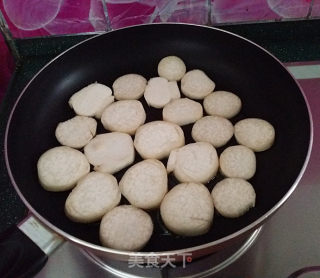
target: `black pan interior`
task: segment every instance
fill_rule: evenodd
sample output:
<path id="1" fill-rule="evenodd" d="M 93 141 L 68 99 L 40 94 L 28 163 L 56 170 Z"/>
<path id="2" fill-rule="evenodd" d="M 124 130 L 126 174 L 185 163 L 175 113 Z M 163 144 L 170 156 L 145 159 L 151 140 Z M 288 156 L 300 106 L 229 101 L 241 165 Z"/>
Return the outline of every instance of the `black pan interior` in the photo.
<path id="1" fill-rule="evenodd" d="M 221 217 L 215 217 L 213 226 L 209 233 L 203 236 L 188 238 L 172 235 L 165 230 L 157 212 L 151 212 L 155 226 L 155 231 L 150 241 L 143 251 L 159 251 L 180 249 L 207 243 L 227 236 L 245 227 L 269 211 L 286 193 L 294 183 L 305 161 L 310 138 L 310 126 L 308 112 L 304 99 L 296 83 L 283 67 L 273 58 L 261 49 L 248 41 L 221 31 L 204 27 L 174 24 L 142 26 L 115 31 L 92 39 L 72 49 L 54 61 L 41 72 L 26 89 L 15 110 L 9 127 L 7 150 L 10 166 L 15 182 L 26 199 L 36 211 L 54 225 L 74 236 L 95 244 L 99 244 L 98 233 L 99 223 L 87 225 L 73 223 L 66 218 L 63 210 L 65 200 L 69 192 L 53 193 L 43 190 L 37 179 L 36 163 L 40 155 L 48 149 L 58 145 L 54 133 L 57 123 L 72 118 L 74 114 L 67 104 L 69 97 L 75 92 L 90 83 L 97 81 L 110 86 L 117 77 L 129 73 L 140 73 L 148 79 L 157 75 L 157 65 L 160 59 L 168 55 L 178 55 L 185 61 L 188 70 L 197 68 L 205 71 L 216 83 L 216 89 L 231 91 L 239 95 L 243 103 L 242 112 L 231 121 L 234 123 L 246 117 L 260 117 L 272 123 L 276 131 L 276 142 L 270 150 L 257 154 L 257 172 L 251 180 L 257 195 L 256 207 L 238 219 L 228 219 Z M 161 119 L 161 111 L 150 109 L 145 106 L 149 112 L 148 121 Z M 185 126 L 187 142 L 192 142 L 190 135 L 190 126 Z M 208 184 L 210 190 L 221 177 L 219 176 Z M 170 176 L 170 187 L 177 183 L 174 178 Z M 124 171 L 116 175 L 119 180 Z M 233 138 L 228 145 L 236 144 Z"/>

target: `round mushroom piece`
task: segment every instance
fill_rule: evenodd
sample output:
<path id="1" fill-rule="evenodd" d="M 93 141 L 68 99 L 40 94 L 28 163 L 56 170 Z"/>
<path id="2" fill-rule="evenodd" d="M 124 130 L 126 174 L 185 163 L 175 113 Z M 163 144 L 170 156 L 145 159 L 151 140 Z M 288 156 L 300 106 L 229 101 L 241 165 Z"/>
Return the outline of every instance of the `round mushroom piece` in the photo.
<path id="1" fill-rule="evenodd" d="M 247 118 L 236 123 L 234 127 L 235 129 L 235 137 L 238 143 L 246 146 L 250 148 L 256 152 L 260 152 L 269 149 L 273 145 L 275 138 L 275 130 L 273 126 L 268 122 L 262 119 L 256 118 Z"/>
<path id="2" fill-rule="evenodd" d="M 181 81 L 181 90 L 184 95 L 190 98 L 195 99 L 203 99 L 213 91 L 215 87 L 215 84 L 202 70 L 196 69 L 188 72 L 184 75 Z"/>
<path id="3" fill-rule="evenodd" d="M 213 200 L 214 205 L 216 210 L 223 216 L 229 218 L 235 218 L 241 216 L 247 212 L 251 208 L 255 206 L 256 195 L 254 189 L 250 183 L 243 179 L 235 178 L 226 178 L 215 185 L 211 193 Z"/>
<path id="4" fill-rule="evenodd" d="M 149 214 L 140 209 L 130 205 L 123 205 L 116 207 L 107 213 L 106 213 L 101 222 L 99 232 L 102 245 L 111 248 L 118 250 L 131 251 L 137 251 L 141 249 L 146 245 L 150 238 L 152 234 L 153 230 L 153 223 Z"/>
<path id="5" fill-rule="evenodd" d="M 245 146 L 239 145 L 231 146 L 227 148 L 221 153 L 219 161 L 220 161 L 220 169 L 222 174 L 227 177 L 234 178 L 238 178 L 249 179 L 253 177 L 255 173 L 256 169 L 256 159 L 255 154 L 252 150 Z"/>
<path id="6" fill-rule="evenodd" d="M 114 102 L 114 96 L 112 96 L 112 90 L 108 87 L 102 84 L 98 83 L 92 83 L 79 91 L 73 94 L 69 100 L 69 104 L 74 110 L 77 115 L 100 118 L 103 111 L 110 103 Z"/>
<path id="7" fill-rule="evenodd" d="M 226 144 L 232 137 L 234 132 L 234 128 L 231 122 L 223 117 L 217 116 L 206 116 L 195 122 L 193 126 L 191 134 L 193 139 L 197 142 L 206 142 L 210 143 L 217 148 L 222 146 Z"/>
<path id="8" fill-rule="evenodd" d="M 171 151 L 176 148 L 183 146 L 185 142 L 185 139 L 183 131 L 180 126 L 176 125 L 176 124 L 164 121 L 153 121 L 140 126 L 136 132 L 134 141 L 134 145 L 137 151 L 142 158 L 146 159 L 150 158 L 157 159 L 162 159 L 168 157 Z"/>
<path id="9" fill-rule="evenodd" d="M 94 170 L 100 172 L 112 174 L 128 166 L 134 162 L 135 154 L 133 143 L 131 136 L 125 133 L 115 132 L 110 132 L 112 133 L 99 134 L 86 145 L 84 149 L 84 152 L 90 163 L 94 166 Z"/>
<path id="10" fill-rule="evenodd" d="M 172 122 L 181 126 L 193 123 L 203 117 L 203 109 L 201 104 L 197 102 L 187 98 L 181 98 L 173 100 L 164 106 L 162 113 L 163 117 L 163 120 L 167 121 Z"/>
<path id="11" fill-rule="evenodd" d="M 112 131 L 116 131 L 126 133 L 133 135 L 139 126 L 145 123 L 146 118 L 146 114 L 144 109 L 140 101 L 136 100 L 120 100 L 122 101 L 117 101 L 113 103 L 106 107 L 106 108 L 102 114 L 101 121 L 105 129 Z"/>
<path id="12" fill-rule="evenodd" d="M 177 185 L 167 193 L 162 202 L 160 208 L 161 217 L 166 227 L 171 231 L 176 234 L 184 236 L 196 236 L 204 234 L 208 232 L 212 224 L 214 212 L 214 208 L 212 199 L 208 190 L 203 184 L 197 183 L 183 183 Z"/>
<path id="13" fill-rule="evenodd" d="M 147 83 L 147 80 L 142 76 L 138 74 L 130 73 L 132 74 L 128 74 L 121 76 L 115 80 L 112 86 L 112 87 L 114 91 L 114 95 L 115 99 L 120 100 L 129 100 L 138 99 L 142 97 Z"/>
<path id="14" fill-rule="evenodd" d="M 158 73 L 160 77 L 163 77 L 170 81 L 179 81 L 184 75 L 186 71 L 186 67 L 182 59 L 176 56 L 168 56 L 161 59 L 161 60 L 158 65 Z"/>
<path id="15" fill-rule="evenodd" d="M 175 177 L 181 182 L 196 182 L 205 183 L 214 177 L 218 170 L 219 164 L 217 153 L 214 147 L 210 143 L 204 142 L 199 142 L 195 143 L 192 143 L 177 149 L 171 151 L 168 161 L 167 165 L 167 169 L 168 173 L 173 172 Z"/>
<path id="16" fill-rule="evenodd" d="M 122 194 L 130 203 L 136 207 L 144 209 L 154 209 L 159 207 L 162 200 L 164 196 L 168 190 L 168 181 L 166 169 L 162 163 L 158 160 L 152 159 L 147 159 L 149 160 L 144 160 L 130 167 L 125 173 L 121 179 L 119 185 Z"/>
<path id="17" fill-rule="evenodd" d="M 172 81 L 168 82 L 168 80 L 164 78 L 160 77 L 156 77 L 149 80 L 144 93 L 144 97 L 148 105 L 155 108 L 162 108 L 171 101 L 171 100 L 180 98 L 180 91 L 179 89 L 176 81 Z"/>
<path id="18" fill-rule="evenodd" d="M 89 223 L 100 220 L 104 214 L 119 204 L 121 196 L 117 181 L 112 175 L 98 172 L 91 172 L 80 180 L 78 182 L 76 186 L 68 196 L 65 205 L 65 212 L 68 218 L 74 222 Z"/>
<path id="19" fill-rule="evenodd" d="M 43 188 L 49 191 L 65 191 L 73 188 L 80 179 L 84 176 L 89 173 L 90 169 L 89 163 L 87 159 L 82 152 L 69 147 L 63 146 L 59 146 L 48 150 L 40 156 L 37 165 L 38 174 L 39 180 Z"/>
<path id="20" fill-rule="evenodd" d="M 59 143 L 63 145 L 79 149 L 83 147 L 96 135 L 97 123 L 95 119 L 89 117 L 81 116 L 76 116 L 68 120 L 59 123 L 55 131 L 55 135 Z"/>
<path id="21" fill-rule="evenodd" d="M 233 117 L 239 113 L 242 105 L 241 100 L 238 96 L 230 92 L 224 91 L 215 91 L 204 98 L 203 105 L 205 110 L 207 114 L 211 115 L 215 115 L 223 117 L 229 119 Z"/>

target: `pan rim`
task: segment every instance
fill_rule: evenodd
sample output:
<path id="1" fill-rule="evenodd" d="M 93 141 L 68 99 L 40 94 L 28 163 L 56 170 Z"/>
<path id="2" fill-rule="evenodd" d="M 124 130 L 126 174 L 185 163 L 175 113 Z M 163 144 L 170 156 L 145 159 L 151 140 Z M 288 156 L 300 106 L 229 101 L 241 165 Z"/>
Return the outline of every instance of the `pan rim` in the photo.
<path id="1" fill-rule="evenodd" d="M 49 228 L 54 232 L 76 244 L 87 249 L 94 251 L 106 253 L 110 253 L 114 255 L 127 256 L 139 256 L 143 255 L 144 257 L 155 256 L 172 256 L 176 254 L 191 253 L 204 249 L 214 247 L 230 241 L 248 233 L 249 232 L 260 226 L 284 204 L 294 191 L 298 185 L 305 171 L 310 159 L 313 142 L 314 129 L 313 126 L 313 120 L 309 103 L 304 92 L 298 82 L 278 58 L 259 45 L 241 36 L 225 30 L 210 26 L 186 23 L 149 23 L 147 24 L 143 24 L 130 26 L 109 31 L 86 39 L 78 43 L 64 51 L 51 60 L 36 73 L 23 89 L 12 107 L 6 126 L 5 133 L 4 147 L 5 163 L 11 183 L 20 198 L 32 214 L 43 224 Z M 300 90 L 308 111 L 310 130 L 310 136 L 308 150 L 302 167 L 297 177 L 292 185 L 285 195 L 269 210 L 263 215 L 247 226 L 229 235 L 214 241 L 207 243 L 187 248 L 167 251 L 149 252 L 139 252 L 123 251 L 109 248 L 94 244 L 78 238 L 62 230 L 50 222 L 44 217 L 39 214 L 26 199 L 20 190 L 18 184 L 16 183 L 11 170 L 8 154 L 8 138 L 11 121 L 16 108 L 24 94 L 30 85 L 37 77 L 41 72 L 66 53 L 84 43 L 88 41 L 112 32 L 118 32 L 125 29 L 138 28 L 145 26 L 151 26 L 153 25 L 177 25 L 190 26 L 209 29 L 225 33 L 243 40 L 257 47 L 270 56 L 283 67 L 283 68 L 291 77 Z"/>

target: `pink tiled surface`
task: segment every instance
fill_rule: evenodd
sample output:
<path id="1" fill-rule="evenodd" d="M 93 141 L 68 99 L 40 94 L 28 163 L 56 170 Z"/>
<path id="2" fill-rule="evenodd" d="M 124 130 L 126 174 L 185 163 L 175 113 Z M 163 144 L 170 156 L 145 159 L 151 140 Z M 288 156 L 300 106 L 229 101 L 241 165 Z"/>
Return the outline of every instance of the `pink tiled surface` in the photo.
<path id="1" fill-rule="evenodd" d="M 279 19 L 282 17 L 270 8 L 268 2 L 265 0 L 248 1 L 246 0 L 211 0 L 211 21 L 214 23 L 222 23 L 239 22 L 248 21 L 271 20 Z"/>
<path id="2" fill-rule="evenodd" d="M 2 0 L 0 3 L 0 9 L 4 16 L 11 32 L 14 37 L 19 38 L 41 36 L 67 34 L 81 33 L 99 31 L 104 31 L 107 25 L 101 0 L 47 0 L 43 1 L 37 0 Z"/>
<path id="3" fill-rule="evenodd" d="M 312 17 L 320 17 L 320 0 L 314 0 L 311 14 Z"/>
<path id="4" fill-rule="evenodd" d="M 130 25 L 155 22 L 183 22 L 199 24 L 217 23 L 252 22 L 298 18 L 304 18 L 308 15 L 312 0 L 213 0 L 209 1 L 205 0 L 47 0 L 43 1 L 37 0 L 1 0 L 0 9 L 4 16 L 14 37 L 21 38 L 38 36 L 68 34 L 98 31 L 103 31 L 110 27 L 114 29 Z M 313 0 L 313 8 L 311 16 L 320 16 L 320 0 Z M 109 27 L 105 18 L 103 3 L 107 9 L 110 26 Z"/>
<path id="5" fill-rule="evenodd" d="M 208 1 L 200 0 L 183 1 L 151 0 L 152 1 L 142 0 L 138 1 L 132 0 L 124 0 L 120 1 L 112 0 L 104 0 L 106 3 L 112 28 L 119 28 L 129 25 L 161 21 L 162 22 L 170 21 L 189 22 L 200 24 L 204 24 L 209 23 L 208 18 L 208 11 L 210 8 L 211 14 L 210 22 L 214 24 L 217 23 L 224 23 L 245 22 L 249 21 L 254 22 L 269 20 L 274 20 L 298 18 L 305 18 L 308 14 L 312 0 L 254 0 L 211 0 L 211 6 L 208 5 Z"/>
<path id="6" fill-rule="evenodd" d="M 147 5 L 143 3 L 135 2 L 137 3 L 115 3 L 106 1 L 106 6 L 108 10 L 108 14 L 111 25 L 114 29 L 119 28 L 130 25 L 134 25 L 146 23 L 150 21 L 151 15 L 153 14 L 155 7 Z"/>
<path id="7" fill-rule="evenodd" d="M 111 26 L 114 29 L 136 24 L 156 22 L 180 22 L 200 24 L 208 24 L 208 14 L 209 6 L 207 0 L 183 0 L 179 1 L 175 0 L 171 1 L 165 0 L 146 0 L 134 1 L 126 0 L 128 1 L 105 0 Z"/>
<path id="8" fill-rule="evenodd" d="M 207 1 L 202 0 L 182 1 L 150 1 L 142 0 L 138 1 L 130 0 L 119 1 L 113 0 L 105 0 L 112 28 L 118 28 L 130 25 L 153 22 L 165 22 L 167 21 L 190 22 L 198 24 L 205 24 L 209 23 L 208 18 L 208 9 L 211 9 L 211 23 L 225 23 L 244 22 L 251 21 L 255 22 L 269 20 L 274 20 L 298 18 L 303 18 L 307 16 L 310 8 L 311 0 L 257 0 L 253 1 L 249 0 L 211 0 L 211 5 L 209 6 Z"/>
<path id="9" fill-rule="evenodd" d="M 283 18 L 302 18 L 307 16 L 312 0 L 289 0 L 291 1 L 285 0 L 267 0 L 268 5 L 270 9 Z"/>
<path id="10" fill-rule="evenodd" d="M 319 169 L 320 153 L 319 149 L 320 145 L 320 128 L 318 128 L 320 121 L 320 109 L 318 109 L 320 104 L 320 99 L 318 93 L 320 89 L 320 78 L 310 78 L 305 79 L 301 79 L 297 80 L 303 91 L 309 104 L 312 115 L 313 122 L 314 126 L 314 134 L 313 139 L 314 137 L 312 153 L 311 158 L 303 178 L 308 177 L 308 183 L 314 183 L 319 180 L 320 174 Z M 285 63 L 285 66 L 289 67 L 292 66 L 301 66 L 320 65 L 320 61 L 310 61 L 308 62 L 295 62 Z"/>
<path id="11" fill-rule="evenodd" d="M 312 154 L 305 175 L 309 175 L 309 182 L 313 183 L 319 180 L 320 173 L 319 172 L 319 168 L 320 154 L 319 150 L 320 144 L 320 131 L 319 127 L 320 119 L 320 112 L 319 107 L 320 103 L 320 99 L 317 93 L 314 92 L 319 92 L 320 86 L 320 78 L 313 78 L 315 79 L 310 79 L 298 80 L 298 81 L 304 92 L 306 96 L 312 112 L 312 117 L 314 125 L 314 138 Z M 320 62 L 318 60 L 318 65 Z"/>
<path id="12" fill-rule="evenodd" d="M 3 37 L 0 32 L 0 103 L 6 91 L 6 90 L 12 74 L 14 70 L 14 61 L 6 45 Z"/>
<path id="13" fill-rule="evenodd" d="M 270 20 L 274 20 L 294 18 L 303 18 L 307 16 L 310 8 L 311 0 L 257 0 L 253 1 L 243 0 L 211 0 L 211 21 L 214 23 L 225 23 L 251 21 Z"/>

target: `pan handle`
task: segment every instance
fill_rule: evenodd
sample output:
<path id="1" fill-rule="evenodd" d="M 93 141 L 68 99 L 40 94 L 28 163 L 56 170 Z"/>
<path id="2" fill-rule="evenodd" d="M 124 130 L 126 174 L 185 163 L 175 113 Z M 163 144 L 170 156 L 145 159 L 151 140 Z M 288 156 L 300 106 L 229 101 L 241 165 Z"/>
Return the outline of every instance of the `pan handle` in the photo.
<path id="1" fill-rule="evenodd" d="M 63 239 L 46 228 L 30 214 L 26 218 L 16 226 L 10 228 L 0 235 L 0 277 L 5 278 L 23 278 L 32 277 L 42 269 L 48 259 L 48 257 L 56 248 L 62 244 Z"/>

